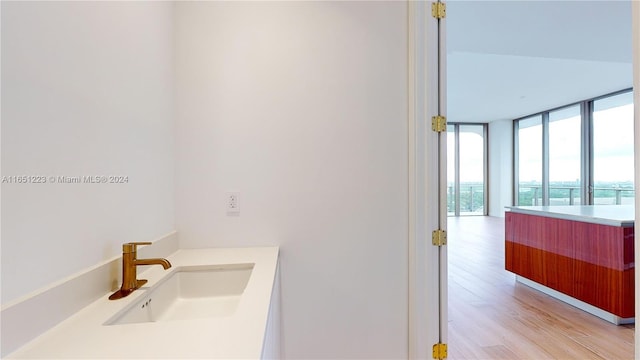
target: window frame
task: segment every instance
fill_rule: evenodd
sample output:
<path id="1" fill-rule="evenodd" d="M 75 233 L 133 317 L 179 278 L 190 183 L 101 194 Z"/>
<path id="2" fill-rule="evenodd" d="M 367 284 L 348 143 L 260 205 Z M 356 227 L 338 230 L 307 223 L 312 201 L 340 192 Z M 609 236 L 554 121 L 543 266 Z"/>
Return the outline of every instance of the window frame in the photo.
<path id="1" fill-rule="evenodd" d="M 535 116 L 542 116 L 542 205 L 549 205 L 550 201 L 549 194 L 549 113 L 579 105 L 580 109 L 581 124 L 580 137 L 581 135 L 580 164 L 580 196 L 582 205 L 594 205 L 594 145 L 593 126 L 595 102 L 604 99 L 627 93 L 633 93 L 633 87 L 621 90 L 585 100 L 568 104 L 554 108 L 520 117 L 513 120 L 513 171 L 512 175 L 513 183 L 513 206 L 520 206 L 519 201 L 519 194 L 520 190 L 519 181 L 519 122 Z"/>

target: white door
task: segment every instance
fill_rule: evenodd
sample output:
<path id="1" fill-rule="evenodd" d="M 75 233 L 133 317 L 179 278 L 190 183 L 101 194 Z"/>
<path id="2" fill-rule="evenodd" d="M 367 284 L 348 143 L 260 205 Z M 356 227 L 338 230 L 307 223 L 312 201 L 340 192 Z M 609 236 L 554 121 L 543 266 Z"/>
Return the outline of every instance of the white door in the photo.
<path id="1" fill-rule="evenodd" d="M 432 130 L 432 119 L 439 116 L 446 117 L 445 46 L 445 20 L 434 15 L 432 6 L 436 6 L 435 12 L 438 16 L 438 5 L 430 2 L 409 2 L 409 65 L 410 121 L 409 126 L 410 182 L 409 186 L 410 222 L 410 240 L 409 349 L 410 358 L 415 359 L 433 358 L 434 346 L 447 343 L 447 253 L 446 246 L 433 245 L 432 236 L 436 231 L 446 231 L 447 212 L 446 207 L 446 131 L 440 132 Z"/>

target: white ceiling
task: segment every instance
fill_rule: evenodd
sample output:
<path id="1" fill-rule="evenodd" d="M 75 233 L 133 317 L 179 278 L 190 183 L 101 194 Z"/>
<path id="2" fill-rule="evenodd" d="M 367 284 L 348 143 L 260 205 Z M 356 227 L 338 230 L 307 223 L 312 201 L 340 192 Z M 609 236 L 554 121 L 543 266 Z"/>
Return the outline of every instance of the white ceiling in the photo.
<path id="1" fill-rule="evenodd" d="M 449 0 L 447 4 L 446 30 L 447 62 L 447 122 L 488 122 L 496 120 L 512 119 L 619 90 L 632 87 L 631 1 L 463 1 Z"/>

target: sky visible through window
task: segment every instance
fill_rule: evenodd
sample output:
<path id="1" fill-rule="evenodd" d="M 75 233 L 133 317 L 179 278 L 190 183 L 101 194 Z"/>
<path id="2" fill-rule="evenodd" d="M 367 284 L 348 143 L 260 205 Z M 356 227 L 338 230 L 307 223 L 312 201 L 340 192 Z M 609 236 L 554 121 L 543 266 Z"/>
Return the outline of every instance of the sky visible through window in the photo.
<path id="1" fill-rule="evenodd" d="M 594 180 L 597 182 L 634 182 L 634 147 L 633 104 L 628 105 L 616 107 L 594 112 Z"/>
<path id="2" fill-rule="evenodd" d="M 580 106 L 576 105 L 549 113 L 549 182 L 558 184 L 580 186 L 581 168 L 581 125 Z"/>
<path id="3" fill-rule="evenodd" d="M 483 148 L 483 138 L 481 133 L 461 131 L 459 135 L 460 143 L 460 183 L 483 183 L 483 163 L 484 159 Z M 447 163 L 448 183 L 453 183 L 455 175 L 454 157 L 455 151 L 455 136 L 452 129 L 448 133 L 447 143 L 448 165 Z M 482 131 L 481 126 L 478 131 Z"/>
<path id="4" fill-rule="evenodd" d="M 633 182 L 634 178 L 633 157 L 633 104 L 627 105 L 594 112 L 594 179 L 605 182 Z M 556 181 L 570 182 L 579 180 L 580 168 L 580 117 L 577 116 L 550 123 L 550 175 Z M 521 129 L 519 133 L 520 171 L 519 178 L 520 182 L 541 182 L 542 156 L 542 125 L 538 125 Z"/>
<path id="5" fill-rule="evenodd" d="M 460 135 L 460 183 L 483 183 L 483 176 L 484 158 L 483 147 L 484 147 L 482 134 L 480 133 L 465 131 L 461 131 L 459 137 Z M 481 127 L 477 127 L 479 132 L 483 131 Z"/>
<path id="6" fill-rule="evenodd" d="M 536 125 L 527 127 L 522 127 L 522 121 L 518 136 L 519 146 L 519 182 L 536 183 L 542 183 L 542 126 L 540 122 Z"/>

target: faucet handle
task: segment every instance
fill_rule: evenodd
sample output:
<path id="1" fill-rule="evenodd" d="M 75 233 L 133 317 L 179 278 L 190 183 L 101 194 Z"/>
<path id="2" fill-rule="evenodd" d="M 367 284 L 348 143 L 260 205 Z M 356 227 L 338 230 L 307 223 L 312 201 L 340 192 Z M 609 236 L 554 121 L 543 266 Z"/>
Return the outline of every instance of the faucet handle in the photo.
<path id="1" fill-rule="evenodd" d="M 131 242 L 123 244 L 123 253 L 129 253 L 136 252 L 137 250 L 137 246 L 140 245 L 150 245 L 153 243 L 151 242 Z"/>

